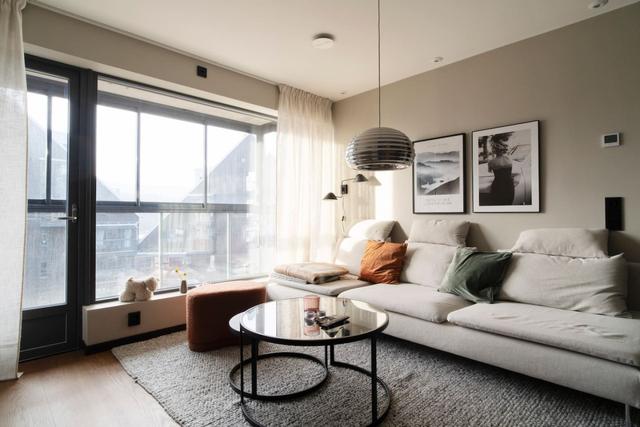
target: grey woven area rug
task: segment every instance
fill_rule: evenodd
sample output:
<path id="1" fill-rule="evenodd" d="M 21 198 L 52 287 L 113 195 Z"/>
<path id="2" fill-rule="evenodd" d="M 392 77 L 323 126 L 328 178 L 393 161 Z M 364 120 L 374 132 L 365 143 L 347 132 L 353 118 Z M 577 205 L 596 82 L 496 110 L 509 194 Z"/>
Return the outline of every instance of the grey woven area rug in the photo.
<path id="1" fill-rule="evenodd" d="M 390 412 L 382 425 L 401 426 L 624 426 L 623 406 L 616 403 L 393 338 L 382 337 L 378 345 L 378 372 L 391 389 L 392 396 Z M 228 371 L 239 361 L 239 347 L 230 347 L 206 353 L 194 353 L 188 349 L 184 331 L 116 348 L 112 351 L 128 374 L 132 377 L 158 401 L 175 421 L 184 426 L 233 426 L 248 425 L 243 419 L 239 405 L 239 396 L 228 386 Z M 322 387 L 311 395 L 285 402 L 250 403 L 249 410 L 265 426 L 352 426 L 367 425 L 370 415 L 370 383 L 367 377 L 354 371 L 332 367 L 330 377 Z M 288 359 L 266 359 L 259 362 L 260 392 L 265 394 L 297 390 L 321 379 L 322 369 L 311 361 Z M 336 346 L 336 359 L 368 367 L 370 353 L 367 341 Z M 324 348 L 293 348 L 261 343 L 260 352 L 290 350 L 303 351 L 323 358 Z M 388 403 L 388 398 L 380 387 L 380 410 Z"/>

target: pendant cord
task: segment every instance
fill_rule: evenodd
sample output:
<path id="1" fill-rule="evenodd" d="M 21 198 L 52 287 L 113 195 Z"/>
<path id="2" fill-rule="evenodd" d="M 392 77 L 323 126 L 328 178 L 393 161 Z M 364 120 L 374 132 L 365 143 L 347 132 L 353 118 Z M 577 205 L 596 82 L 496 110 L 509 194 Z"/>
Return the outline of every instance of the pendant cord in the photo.
<path id="1" fill-rule="evenodd" d="M 378 8 L 377 12 L 378 24 L 378 127 L 381 127 L 381 30 L 380 7 L 380 0 L 378 0 Z"/>

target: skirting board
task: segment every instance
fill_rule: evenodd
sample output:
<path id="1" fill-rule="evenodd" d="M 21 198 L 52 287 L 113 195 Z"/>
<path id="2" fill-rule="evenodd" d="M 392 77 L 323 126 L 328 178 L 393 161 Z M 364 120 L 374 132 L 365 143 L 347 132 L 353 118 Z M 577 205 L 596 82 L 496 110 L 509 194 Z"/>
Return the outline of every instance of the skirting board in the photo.
<path id="1" fill-rule="evenodd" d="M 87 355 L 109 350 L 115 347 L 128 344 L 135 342 L 142 341 L 158 337 L 159 336 L 181 331 L 186 329 L 186 324 L 181 325 L 132 336 L 130 336 L 114 340 L 97 344 L 87 346 L 83 341 L 82 345 L 84 349 L 84 353 Z"/>

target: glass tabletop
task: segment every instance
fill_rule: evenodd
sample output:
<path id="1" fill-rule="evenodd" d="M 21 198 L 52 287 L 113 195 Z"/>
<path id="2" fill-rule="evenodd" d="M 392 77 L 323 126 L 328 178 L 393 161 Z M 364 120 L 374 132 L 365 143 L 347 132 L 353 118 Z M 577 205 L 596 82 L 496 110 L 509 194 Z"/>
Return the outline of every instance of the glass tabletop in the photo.
<path id="1" fill-rule="evenodd" d="M 388 323 L 388 317 L 385 311 L 374 307 L 366 303 L 345 298 L 323 297 L 317 297 L 315 301 L 311 300 L 312 307 L 304 298 L 295 298 L 269 302 L 258 305 L 244 312 L 241 321 L 242 327 L 250 333 L 272 342 L 290 343 L 294 342 L 303 345 L 311 345 L 324 343 L 355 341 L 380 332 L 385 329 Z M 338 316 L 345 315 L 350 317 L 347 322 L 332 328 L 325 329 L 320 327 L 315 321 L 315 313 L 324 314 L 328 316 Z"/>

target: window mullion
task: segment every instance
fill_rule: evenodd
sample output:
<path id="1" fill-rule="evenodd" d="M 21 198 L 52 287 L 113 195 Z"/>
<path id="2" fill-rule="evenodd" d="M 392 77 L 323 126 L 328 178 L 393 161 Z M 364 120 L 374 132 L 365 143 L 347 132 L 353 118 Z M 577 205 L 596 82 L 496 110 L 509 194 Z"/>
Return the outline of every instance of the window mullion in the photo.
<path id="1" fill-rule="evenodd" d="M 51 187 L 52 173 L 51 169 L 52 163 L 52 97 L 50 93 L 47 93 L 47 145 L 46 166 L 47 170 L 46 175 L 46 188 L 45 203 L 49 204 L 51 201 Z"/>
<path id="2" fill-rule="evenodd" d="M 208 203 L 208 187 L 209 183 L 208 164 L 208 127 L 205 121 L 204 126 L 204 201 L 203 206 L 206 210 Z"/>
<path id="3" fill-rule="evenodd" d="M 136 108 L 136 116 L 137 120 L 136 129 L 136 153 L 137 157 L 136 168 L 136 205 L 140 206 L 141 199 L 140 194 L 140 177 L 141 175 L 140 170 L 141 160 L 140 156 L 141 150 L 141 121 L 140 112 L 138 108 Z"/>

